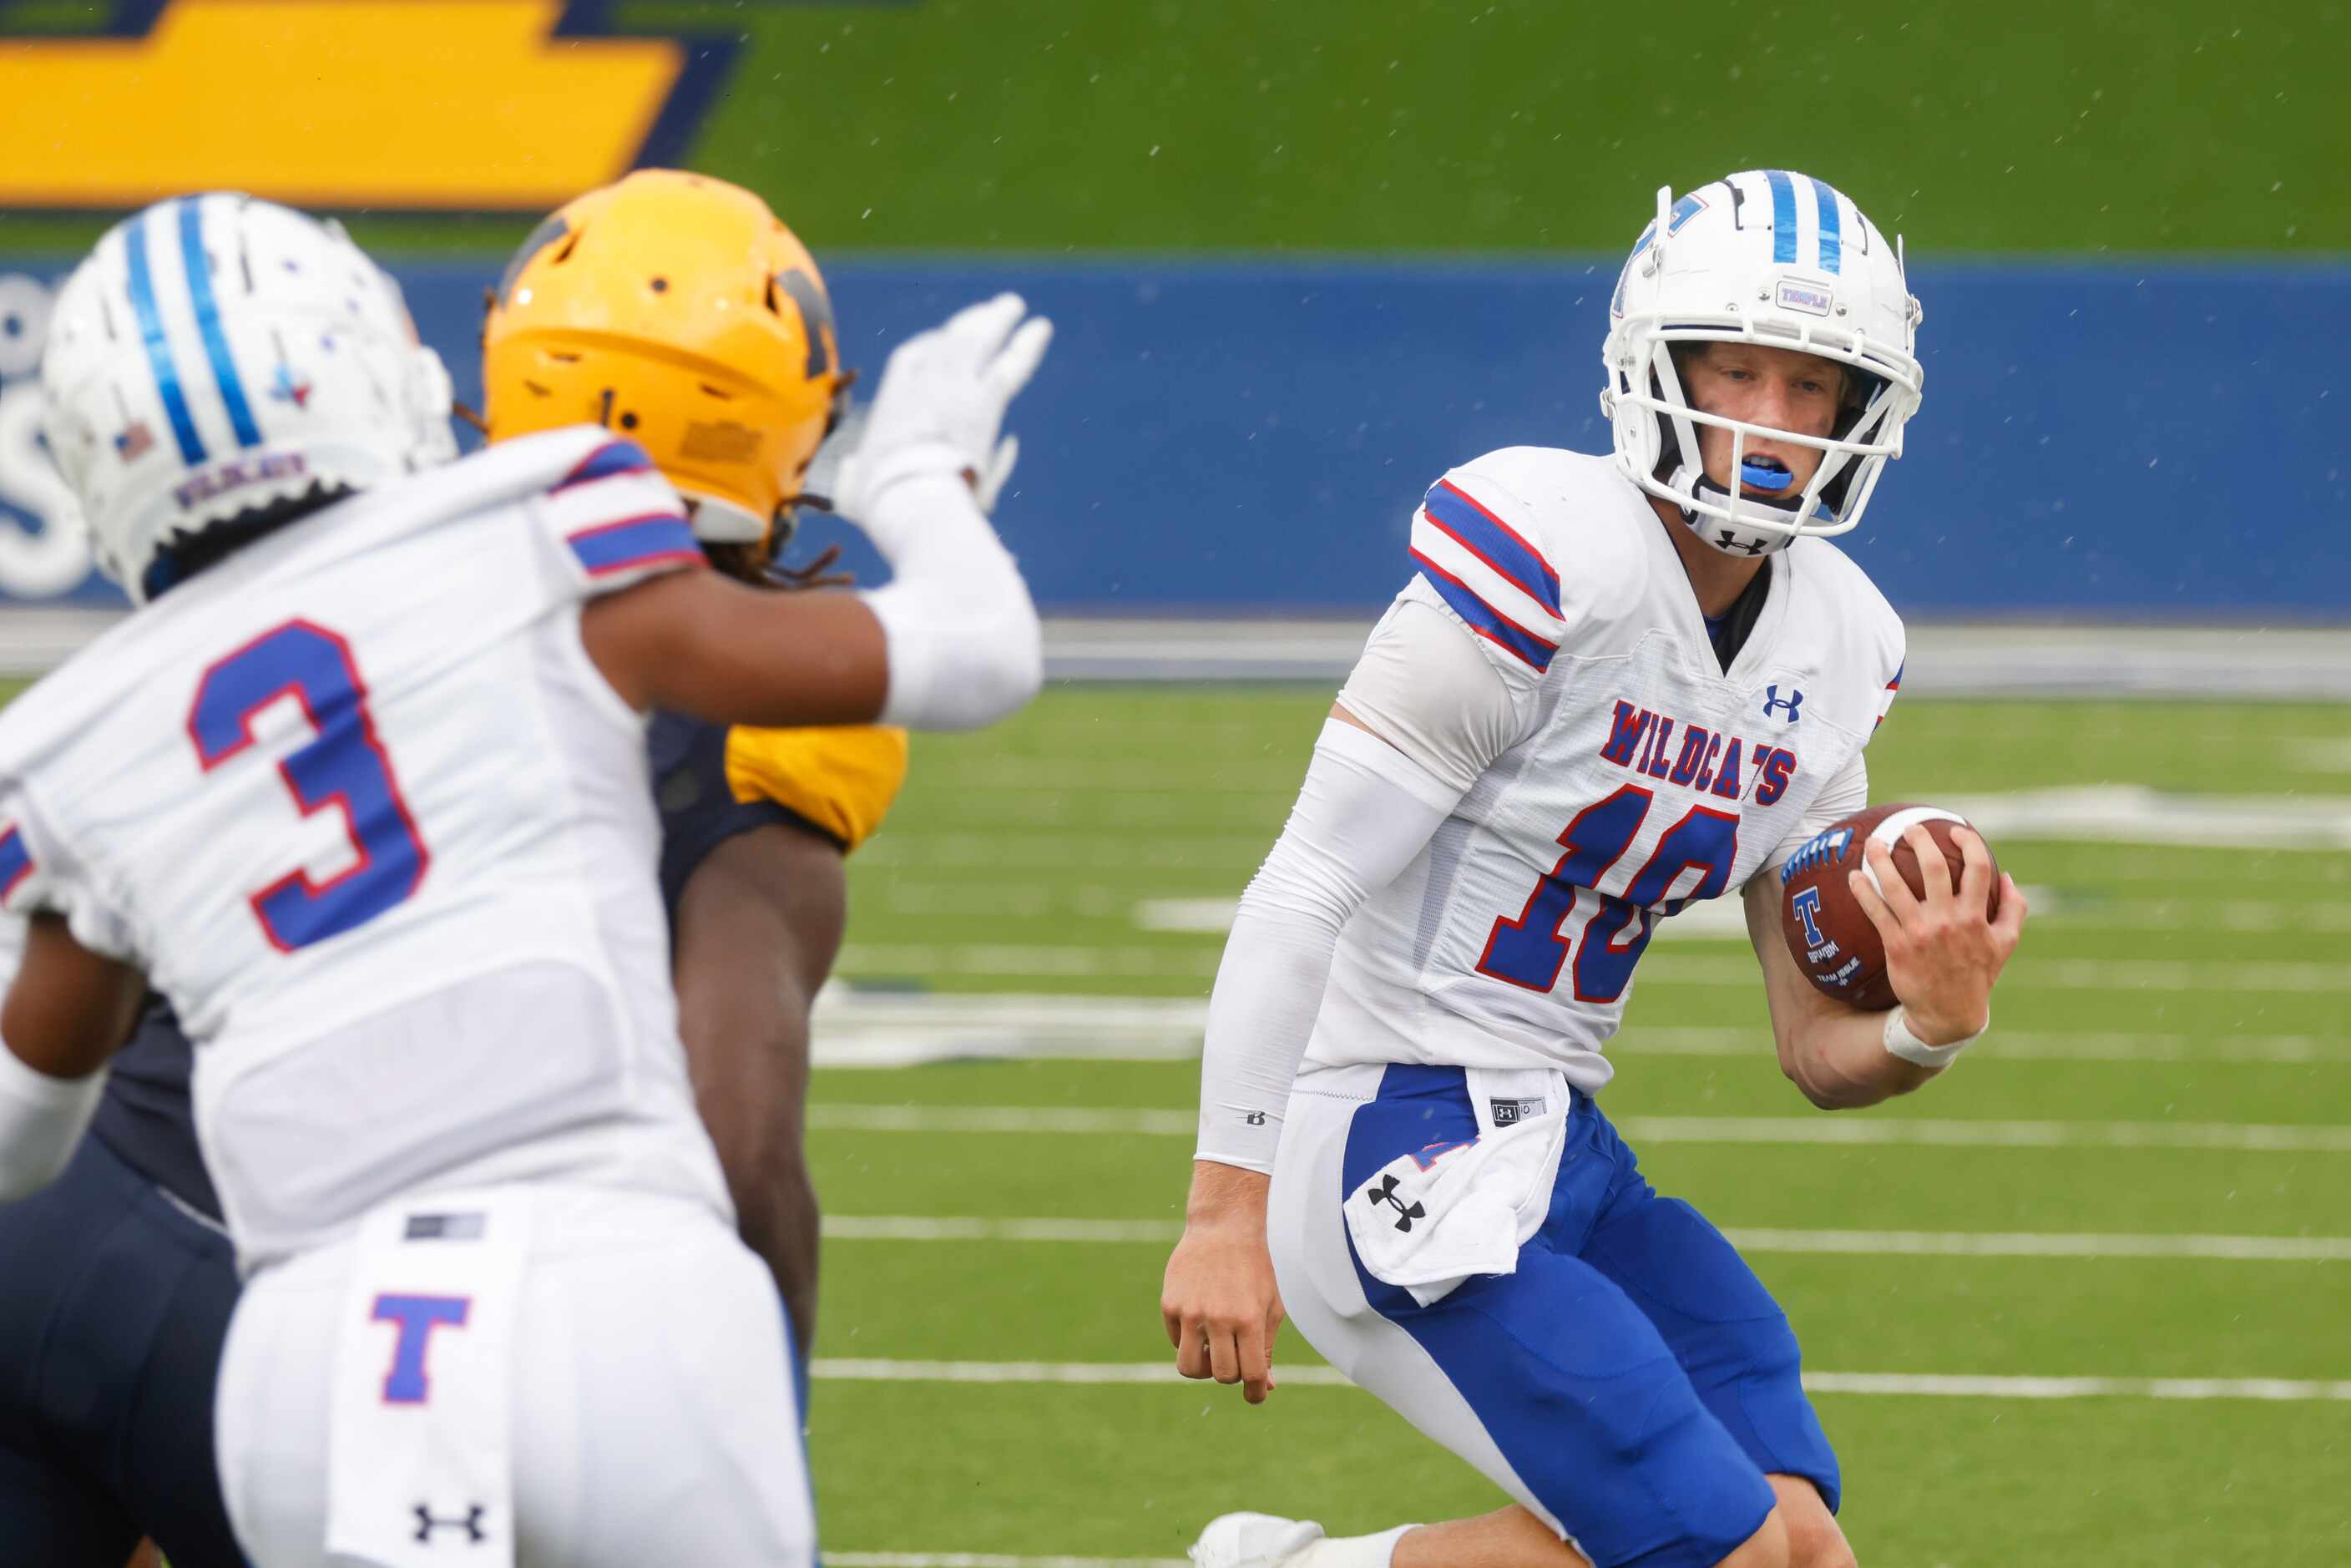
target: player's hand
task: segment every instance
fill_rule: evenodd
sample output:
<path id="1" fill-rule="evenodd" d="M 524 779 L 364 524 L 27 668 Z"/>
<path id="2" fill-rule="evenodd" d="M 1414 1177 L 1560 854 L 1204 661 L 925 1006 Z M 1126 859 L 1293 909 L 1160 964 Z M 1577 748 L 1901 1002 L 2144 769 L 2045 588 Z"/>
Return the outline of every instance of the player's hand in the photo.
<path id="1" fill-rule="evenodd" d="M 1230 1175 L 1253 1180 L 1259 1199 L 1224 1205 L 1215 1213 L 1203 1213 L 1197 1202 L 1165 1270 L 1161 1305 L 1165 1329 L 1176 1352 L 1177 1369 L 1184 1377 L 1241 1385 L 1248 1403 L 1262 1404 L 1277 1385 L 1272 1365 L 1273 1346 L 1284 1313 L 1266 1239 L 1261 1176 L 1234 1170 Z"/>
<path id="2" fill-rule="evenodd" d="M 1980 837 L 1966 826 L 1954 829 L 1951 837 L 1962 854 L 1962 867 L 1954 882 L 1946 856 L 1923 825 L 1914 825 L 1903 834 L 1920 865 L 1926 896 L 1916 896 L 1895 867 L 1888 848 L 1873 841 L 1864 853 L 1876 873 L 1876 886 L 1859 871 L 1849 873 L 1851 891 L 1881 936 L 1886 954 L 1888 979 L 1905 1009 L 1912 1033 L 1928 1045 L 1942 1045 L 1970 1037 L 1987 1026 L 1991 988 L 2020 940 L 2028 904 L 2011 876 L 2000 873 L 2000 914 L 1987 918 L 1993 873 L 1991 859 Z"/>
<path id="3" fill-rule="evenodd" d="M 844 460 L 835 498 L 841 513 L 861 523 L 870 522 L 882 492 L 901 479 L 923 474 L 961 474 L 984 511 L 991 507 L 1011 471 L 1019 449 L 1016 438 L 999 434 L 1009 402 L 1032 378 L 1051 339 L 1051 322 L 1029 314 L 1022 298 L 1008 292 L 961 310 L 941 326 L 909 338 L 890 355 L 856 451 Z"/>

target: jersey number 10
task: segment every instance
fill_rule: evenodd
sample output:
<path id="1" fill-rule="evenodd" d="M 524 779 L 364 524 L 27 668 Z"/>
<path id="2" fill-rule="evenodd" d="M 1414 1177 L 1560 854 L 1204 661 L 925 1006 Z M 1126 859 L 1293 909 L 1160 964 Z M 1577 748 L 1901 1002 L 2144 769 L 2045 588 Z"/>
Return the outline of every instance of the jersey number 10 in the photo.
<path id="1" fill-rule="evenodd" d="M 1689 898 L 1711 898 L 1724 893 L 1737 852 L 1738 815 L 1704 806 L 1693 806 L 1664 836 L 1621 896 L 1601 894 L 1595 885 L 1629 849 L 1652 807 L 1653 793 L 1628 783 L 1577 815 L 1557 839 L 1567 852 L 1537 885 L 1519 916 L 1497 918 L 1477 967 L 1479 973 L 1530 990 L 1549 994 L 1557 985 L 1572 946 L 1562 930 L 1583 894 L 1598 901 L 1573 948 L 1573 995 L 1578 1001 L 1610 1004 L 1621 998 L 1655 930 L 1659 904 L 1677 880 L 1691 870 L 1703 873 Z"/>
<path id="2" fill-rule="evenodd" d="M 410 897 L 421 883 L 431 860 L 401 794 L 389 758 L 376 738 L 366 691 L 347 644 L 337 633 L 303 619 L 278 626 L 210 666 L 202 679 L 188 722 L 190 736 L 206 773 L 253 746 L 252 721 L 260 709 L 289 695 L 300 705 L 315 735 L 279 762 L 278 770 L 302 816 L 330 809 L 340 812 L 357 862 L 321 883 L 299 867 L 250 895 L 250 904 L 273 946 L 289 953 L 354 929 Z"/>

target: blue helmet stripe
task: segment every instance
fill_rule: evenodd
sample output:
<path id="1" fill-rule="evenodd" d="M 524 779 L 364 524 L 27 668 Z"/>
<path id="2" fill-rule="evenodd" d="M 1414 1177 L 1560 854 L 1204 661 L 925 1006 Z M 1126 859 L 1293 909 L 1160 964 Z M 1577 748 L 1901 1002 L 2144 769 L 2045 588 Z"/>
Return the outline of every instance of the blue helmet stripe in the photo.
<path id="1" fill-rule="evenodd" d="M 199 331 L 239 444 L 246 448 L 262 442 L 224 332 L 202 237 L 202 209 L 201 197 L 179 203 L 179 228 L 182 256 Z"/>
<path id="2" fill-rule="evenodd" d="M 1819 224 L 1818 247 L 1822 270 L 1833 274 L 1841 273 L 1841 221 L 1837 194 L 1834 190 L 1814 177 L 1811 181 L 1816 198 Z"/>
<path id="3" fill-rule="evenodd" d="M 1778 264 L 1790 264 L 1795 262 L 1797 251 L 1797 225 L 1794 190 L 1790 175 L 1781 171 L 1770 171 L 1766 175 L 1772 199 L 1774 244 L 1773 261 Z"/>
<path id="4" fill-rule="evenodd" d="M 192 465 L 204 462 L 206 451 L 199 439 L 183 392 L 158 309 L 147 253 L 144 214 L 130 220 L 126 239 L 130 291 L 142 341 L 183 463 Z"/>

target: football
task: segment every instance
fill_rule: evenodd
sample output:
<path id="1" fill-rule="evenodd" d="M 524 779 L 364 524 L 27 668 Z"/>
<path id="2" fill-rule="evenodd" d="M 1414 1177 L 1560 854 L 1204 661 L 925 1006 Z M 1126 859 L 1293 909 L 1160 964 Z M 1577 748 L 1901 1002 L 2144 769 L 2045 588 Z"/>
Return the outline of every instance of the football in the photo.
<path id="1" fill-rule="evenodd" d="M 1886 957 L 1880 935 L 1847 885 L 1847 873 L 1865 869 L 1864 849 L 1872 838 L 1889 846 L 1894 864 L 1914 894 L 1924 897 L 1925 888 L 1917 855 L 1902 836 L 1912 824 L 1924 825 L 1947 859 L 1955 885 L 1964 860 L 1951 835 L 1955 826 L 1970 825 L 1958 813 L 1913 802 L 1876 806 L 1844 819 L 1806 841 L 1782 869 L 1783 935 L 1792 956 L 1814 986 L 1825 994 L 1865 1009 L 1886 1009 L 1896 1002 L 1886 972 Z M 1996 918 L 2001 899 L 1999 871 L 1994 862 L 1987 914 Z"/>

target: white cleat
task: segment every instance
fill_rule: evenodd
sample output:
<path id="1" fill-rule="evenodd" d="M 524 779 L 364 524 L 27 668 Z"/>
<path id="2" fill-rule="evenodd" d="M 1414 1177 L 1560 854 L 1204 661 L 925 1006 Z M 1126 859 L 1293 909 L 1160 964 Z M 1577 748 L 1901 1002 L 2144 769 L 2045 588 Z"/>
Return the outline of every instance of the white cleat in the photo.
<path id="1" fill-rule="evenodd" d="M 1188 1552 L 1189 1561 L 1202 1568 L 1287 1568 L 1307 1549 L 1324 1537 L 1322 1525 L 1246 1511 L 1221 1516 L 1210 1523 Z"/>

